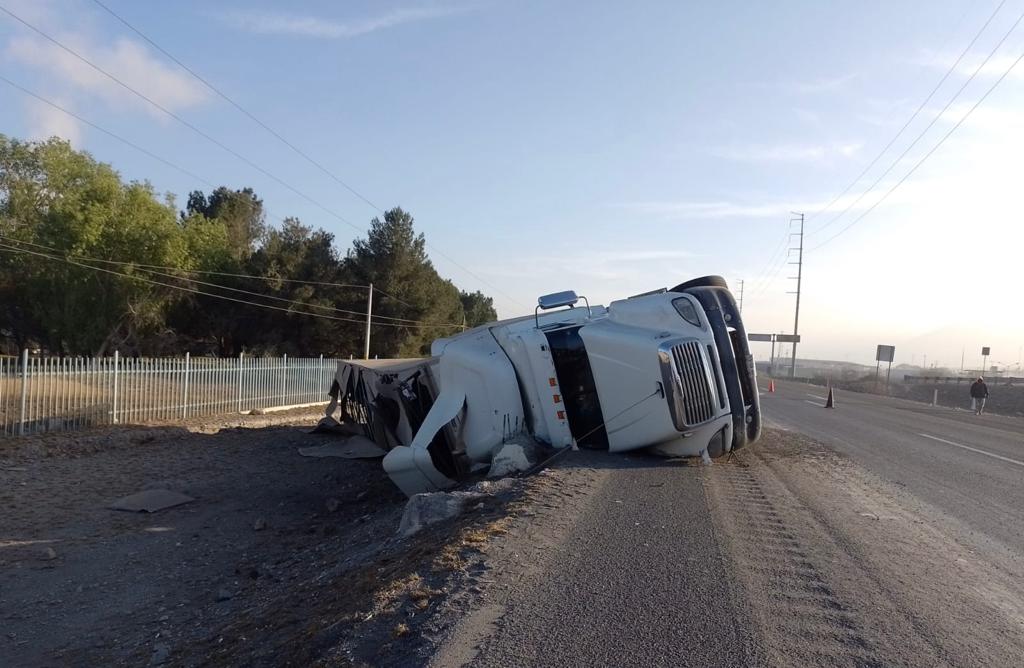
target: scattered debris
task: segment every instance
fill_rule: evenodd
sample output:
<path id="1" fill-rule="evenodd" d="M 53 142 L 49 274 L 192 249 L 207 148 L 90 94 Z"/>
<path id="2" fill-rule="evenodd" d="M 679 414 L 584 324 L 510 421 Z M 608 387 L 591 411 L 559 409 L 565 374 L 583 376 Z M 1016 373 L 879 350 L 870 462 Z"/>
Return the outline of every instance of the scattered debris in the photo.
<path id="1" fill-rule="evenodd" d="M 217 591 L 216 598 L 216 602 L 221 602 L 229 600 L 234 596 L 232 592 L 225 588 L 222 588 Z"/>
<path id="2" fill-rule="evenodd" d="M 118 499 L 108 507 L 109 509 L 133 512 L 146 512 L 151 513 L 194 501 L 195 499 L 186 495 L 164 489 L 154 489 L 144 491 Z"/>
<path id="3" fill-rule="evenodd" d="M 349 422 L 340 422 L 329 415 L 322 418 L 314 429 L 310 430 L 310 434 L 330 434 L 353 435 L 363 435 L 363 427 L 357 424 Z"/>
<path id="4" fill-rule="evenodd" d="M 867 512 L 861 512 L 860 516 L 871 519 L 875 520 L 879 520 L 879 516 L 873 513 Z"/>
<path id="5" fill-rule="evenodd" d="M 40 557 L 42 560 L 51 561 L 57 559 L 57 554 L 55 550 L 51 547 L 47 547 L 40 551 Z"/>
<path id="6" fill-rule="evenodd" d="M 360 435 L 353 435 L 340 442 L 333 442 L 318 446 L 300 448 L 299 453 L 304 456 L 311 457 L 337 457 L 349 459 L 369 459 L 382 457 L 387 453 L 374 442 Z"/>
<path id="7" fill-rule="evenodd" d="M 264 530 L 267 526 L 267 522 L 264 518 L 260 517 L 261 518 L 257 518 L 253 524 L 253 531 L 260 531 Z"/>

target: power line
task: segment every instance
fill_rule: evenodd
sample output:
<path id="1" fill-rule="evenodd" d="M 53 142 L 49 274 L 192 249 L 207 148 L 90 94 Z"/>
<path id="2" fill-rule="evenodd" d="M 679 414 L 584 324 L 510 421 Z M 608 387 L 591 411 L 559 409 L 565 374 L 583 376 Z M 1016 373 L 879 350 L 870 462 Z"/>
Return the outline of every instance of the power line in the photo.
<path id="1" fill-rule="evenodd" d="M 886 199 L 916 171 L 968 118 L 1000 84 L 1024 58 L 1023 51 L 995 82 L 961 118 L 939 141 L 933 148 L 929 151 L 898 181 L 884 195 L 850 223 L 835 234 L 810 250 L 815 251 L 844 233 L 858 223 Z"/>
<path id="2" fill-rule="evenodd" d="M 786 243 L 789 238 L 789 230 L 787 229 L 778 243 L 760 271 L 756 274 L 753 282 L 754 284 L 751 291 L 753 297 L 760 293 L 762 286 L 762 281 L 766 280 L 771 266 L 773 267 L 779 252 L 784 248 Z"/>
<path id="3" fill-rule="evenodd" d="M 106 12 L 188 73 L 221 98 L 239 111 L 308 162 L 342 186 L 355 196 L 378 211 L 382 211 L 381 208 L 316 160 L 300 149 L 241 105 L 138 29 L 99 0 L 92 1 Z"/>
<path id="4" fill-rule="evenodd" d="M 18 22 L 124 88 L 163 113 L 192 131 L 312 204 L 323 211 L 360 232 L 364 231 L 340 214 L 334 211 L 239 153 L 131 86 L 42 30 L 19 16 L 1 4 L 0 10 Z M 520 306 L 525 306 L 456 261 L 442 251 L 428 244 L 428 248 L 500 294 L 510 301 Z M 378 212 L 387 213 L 367 200 Z M 189 73 L 195 75 L 190 69 L 186 68 Z M 206 82 L 197 76 L 205 85 Z"/>
<path id="5" fill-rule="evenodd" d="M 27 254 L 84 268 L 108 274 L 120 276 L 150 284 L 180 291 L 272 310 L 330 320 L 355 323 L 362 325 L 366 321 L 329 315 L 313 313 L 249 301 L 224 295 L 212 293 L 150 279 L 145 277 L 117 271 L 78 262 L 66 257 L 57 256 L 21 248 L 0 242 L 0 250 Z M 409 325 L 382 322 L 373 322 L 376 326 L 407 327 Z"/>
<path id="6" fill-rule="evenodd" d="M 130 147 L 191 178 L 212 188 L 217 186 L 202 177 L 158 155 L 103 127 L 98 125 L 50 100 L 43 97 L 0 74 L 0 80 L 23 93 L 51 107 L 108 136 Z"/>
<path id="7" fill-rule="evenodd" d="M 1024 18 L 1024 12 L 1022 12 L 1017 19 L 996 45 L 957 91 L 924 129 L 871 185 L 842 211 L 815 231 L 820 232 L 830 226 L 854 207 L 880 183 L 918 143 L 945 113 L 981 71 L 1002 45 L 1015 30 Z M 867 210 L 874 209 L 874 205 Z"/>
<path id="8" fill-rule="evenodd" d="M 206 185 L 212 189 L 217 187 L 215 184 L 123 137 L 79 115 L 1 75 L 0 80 L 26 95 L 31 97 L 89 126 L 175 170 Z M 185 270 L 173 267 L 135 263 L 120 263 L 148 269 L 163 269 L 196 274 L 217 275 L 221 276 L 332 287 L 368 289 L 367 285 L 346 284 L 282 278 L 275 278 L 235 273 L 206 270 Z M 415 310 L 414 306 L 376 288 L 381 295 Z M 104 262 L 118 264 L 117 262 L 95 258 L 84 258 L 90 261 Z M 286 219 L 277 216 L 271 216 L 282 221 Z"/>
<path id="9" fill-rule="evenodd" d="M 55 102 L 7 78 L 0 74 L 0 80 L 15 89 L 38 100 L 48 106 L 71 117 L 88 126 L 123 143 L 130 148 L 214 189 L 216 184 L 142 147 L 138 144 L 59 105 Z M 188 274 L 199 274 L 265 281 L 280 281 L 286 283 L 298 283 L 339 288 L 355 288 L 366 289 L 370 286 L 339 283 L 329 283 L 318 281 L 302 281 L 295 279 L 275 279 L 247 274 L 234 274 L 201 269 L 187 269 Z M 177 267 L 154 264 L 132 263 L 136 266 L 159 269 L 177 269 Z M 280 216 L 271 216 L 276 219 L 285 220 Z M 392 299 L 399 300 L 391 295 L 384 295 Z M 92 258 L 88 258 L 97 261 L 111 261 Z"/>
<path id="10" fill-rule="evenodd" d="M 0 80 L 22 93 L 61 112 L 135 150 L 203 184 L 212 189 L 216 189 L 218 185 L 149 150 L 106 128 L 97 124 L 78 114 L 0 74 Z M 285 217 L 277 216 L 268 210 L 268 214 L 276 220 L 285 221 Z"/>
<path id="11" fill-rule="evenodd" d="M 283 180 L 213 137 L 196 126 L 139 91 L 42 30 L 26 21 L 0 4 L 0 10 L 7 14 L 23 25 L 114 82 L 146 102 L 166 115 L 246 164 L 342 222 L 362 232 L 358 226 Z"/>
<path id="12" fill-rule="evenodd" d="M 161 267 L 153 265 L 145 265 L 128 262 L 103 259 L 74 254 L 79 260 L 87 262 L 95 262 L 137 268 L 152 274 L 165 277 L 191 281 L 192 283 L 290 304 L 352 315 L 365 316 L 363 312 L 342 309 L 331 306 L 299 301 L 267 294 L 199 280 L 161 271 L 158 269 L 169 269 L 173 271 L 180 271 L 172 267 Z M 432 323 L 425 321 L 386 316 L 373 316 L 379 320 L 388 320 L 431 327 L 460 327 L 462 324 L 450 323 Z M 0 235 L 0 239 L 8 242 L 27 245 L 57 253 L 62 252 L 57 249 L 43 245 Z M 277 280 L 270 277 L 258 277 L 270 280 Z M 65 254 L 64 257 L 70 258 L 72 254 Z M 365 289 L 369 286 L 357 286 Z"/>
<path id="13" fill-rule="evenodd" d="M 956 69 L 960 63 L 984 32 L 1008 0 L 1001 1 L 967 46 L 909 118 L 885 146 L 858 175 L 854 180 L 850 183 L 824 207 L 807 218 L 812 220 L 829 209 L 858 183 L 893 145 L 931 100 L 941 87 Z M 809 232 L 807 236 L 812 236 L 829 225 L 825 224 L 822 228 Z"/>

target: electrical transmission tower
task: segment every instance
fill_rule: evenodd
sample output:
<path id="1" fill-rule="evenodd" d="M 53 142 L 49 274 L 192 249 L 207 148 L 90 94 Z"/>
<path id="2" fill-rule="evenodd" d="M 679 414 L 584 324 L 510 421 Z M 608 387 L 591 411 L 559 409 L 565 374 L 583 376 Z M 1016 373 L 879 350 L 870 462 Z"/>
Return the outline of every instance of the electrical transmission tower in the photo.
<path id="1" fill-rule="evenodd" d="M 793 332 L 794 338 L 792 345 L 792 360 L 790 372 L 790 377 L 794 379 L 797 356 L 797 350 L 800 303 L 802 280 L 802 258 L 804 242 L 804 227 L 805 217 L 803 213 L 793 213 L 793 217 L 790 222 L 791 228 L 793 223 L 800 222 L 799 232 L 790 232 L 790 241 L 795 236 L 799 238 L 798 246 L 787 249 L 791 257 L 793 251 L 798 251 L 798 261 L 789 263 L 797 265 L 797 276 L 788 278 L 797 281 L 796 291 L 787 293 L 796 295 L 794 326 Z"/>

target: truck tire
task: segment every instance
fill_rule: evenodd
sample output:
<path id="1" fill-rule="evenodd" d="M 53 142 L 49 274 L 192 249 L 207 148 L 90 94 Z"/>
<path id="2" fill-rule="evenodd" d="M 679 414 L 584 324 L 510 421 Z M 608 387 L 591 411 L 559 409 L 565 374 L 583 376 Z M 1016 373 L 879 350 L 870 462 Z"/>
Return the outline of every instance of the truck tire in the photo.
<path id="1" fill-rule="evenodd" d="M 669 292 L 685 292 L 687 289 L 697 287 L 719 287 L 728 289 L 727 281 L 722 277 L 717 275 L 711 275 L 693 279 L 680 284 L 670 289 Z"/>

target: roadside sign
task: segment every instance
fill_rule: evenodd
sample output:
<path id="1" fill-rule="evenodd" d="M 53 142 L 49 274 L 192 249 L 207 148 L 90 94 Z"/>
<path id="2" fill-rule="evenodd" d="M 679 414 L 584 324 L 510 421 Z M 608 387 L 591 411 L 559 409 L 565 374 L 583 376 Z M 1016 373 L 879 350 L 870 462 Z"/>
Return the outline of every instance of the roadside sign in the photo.
<path id="1" fill-rule="evenodd" d="M 876 361 L 883 362 L 881 361 L 892 363 L 894 359 L 894 355 L 895 347 L 888 345 L 878 345 L 876 353 Z"/>
<path id="2" fill-rule="evenodd" d="M 777 334 L 775 338 L 776 341 L 782 343 L 788 342 L 791 343 L 797 343 L 801 342 L 800 335 Z"/>
<path id="3" fill-rule="evenodd" d="M 774 335 L 770 334 L 748 333 L 748 340 L 752 342 L 772 342 Z"/>
<path id="4" fill-rule="evenodd" d="M 990 355 L 990 347 L 986 346 L 982 348 L 982 355 L 986 357 Z"/>

